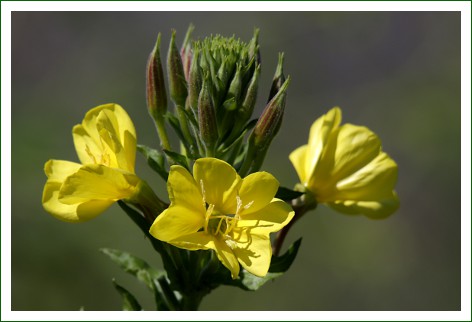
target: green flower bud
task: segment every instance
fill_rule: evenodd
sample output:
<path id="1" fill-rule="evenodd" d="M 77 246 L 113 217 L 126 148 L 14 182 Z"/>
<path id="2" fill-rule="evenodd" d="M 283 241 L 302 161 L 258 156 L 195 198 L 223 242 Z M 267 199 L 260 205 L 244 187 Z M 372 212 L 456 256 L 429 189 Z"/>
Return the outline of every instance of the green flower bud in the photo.
<path id="1" fill-rule="evenodd" d="M 172 33 L 167 59 L 167 69 L 169 81 L 170 95 L 175 104 L 184 107 L 187 95 L 187 85 L 186 81 L 182 62 L 180 54 L 176 46 L 175 41 L 175 29 Z"/>
<path id="2" fill-rule="evenodd" d="M 194 29 L 194 25 L 190 24 L 186 33 L 181 49 L 180 53 L 182 61 L 185 78 L 188 83 L 189 79 L 190 67 L 191 67 L 192 59 L 191 36 L 191 35 Z"/>
<path id="3" fill-rule="evenodd" d="M 224 108 L 229 111 L 235 110 L 238 107 L 242 88 L 242 85 L 241 66 L 239 65 L 238 64 L 236 72 L 232 80 L 227 93 L 225 101 L 223 104 Z"/>
<path id="4" fill-rule="evenodd" d="M 257 98 L 259 78 L 261 67 L 262 66 L 258 65 L 255 70 L 247 89 L 243 102 L 239 111 L 239 115 L 238 119 L 240 119 L 242 123 L 246 123 L 250 118 L 253 112 Z"/>
<path id="5" fill-rule="evenodd" d="M 163 72 L 160 55 L 160 43 L 161 35 L 159 34 L 155 45 L 149 57 L 147 64 L 146 87 L 147 106 L 150 114 L 154 119 L 157 119 L 159 115 L 164 115 L 167 110 L 167 96 L 166 92 Z"/>
<path id="6" fill-rule="evenodd" d="M 198 107 L 198 100 L 202 86 L 202 80 L 201 69 L 198 62 L 199 60 L 200 50 L 196 49 L 194 52 L 192 62 L 190 68 L 188 80 L 188 103 L 191 108 L 196 110 Z"/>
<path id="7" fill-rule="evenodd" d="M 209 74 L 204 78 L 202 89 L 199 96 L 198 103 L 198 119 L 200 135 L 201 139 L 205 145 L 206 151 L 206 156 L 213 156 L 216 145 L 218 138 L 218 132 L 216 119 L 216 115 L 209 82 Z"/>
<path id="8" fill-rule="evenodd" d="M 279 53 L 278 62 L 278 63 L 275 74 L 274 75 L 270 92 L 268 100 L 269 101 L 277 94 L 284 83 L 285 81 L 285 77 L 283 73 L 283 67 L 284 53 Z"/>
<path id="9" fill-rule="evenodd" d="M 258 39 L 260 30 L 257 28 L 255 28 L 253 37 L 250 42 L 249 45 L 249 59 L 254 59 L 256 63 L 256 67 L 257 66 L 261 64 L 261 57 L 259 47 Z"/>
<path id="10" fill-rule="evenodd" d="M 290 81 L 290 77 L 288 77 L 281 87 L 277 94 L 268 102 L 251 135 L 250 140 L 258 150 L 267 150 L 268 147 L 280 128 L 282 121 L 285 106 L 286 92 Z"/>

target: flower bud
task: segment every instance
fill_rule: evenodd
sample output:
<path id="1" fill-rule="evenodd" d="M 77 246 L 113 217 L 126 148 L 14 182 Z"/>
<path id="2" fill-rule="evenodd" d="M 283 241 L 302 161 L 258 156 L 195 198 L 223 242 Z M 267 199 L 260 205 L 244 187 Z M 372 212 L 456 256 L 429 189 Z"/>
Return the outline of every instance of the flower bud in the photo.
<path id="1" fill-rule="evenodd" d="M 246 93 L 239 112 L 239 118 L 243 124 L 244 123 L 247 122 L 251 116 L 253 112 L 257 97 L 259 78 L 261 67 L 259 64 L 256 68 L 248 86 Z"/>
<path id="2" fill-rule="evenodd" d="M 189 81 L 189 77 L 190 69 L 193 57 L 192 52 L 191 39 L 191 35 L 194 29 L 193 23 L 189 25 L 189 26 L 182 45 L 180 53 L 182 61 L 185 78 L 188 82 Z"/>
<path id="3" fill-rule="evenodd" d="M 213 156 L 216 143 L 218 136 L 218 132 L 214 104 L 212 98 L 211 90 L 209 82 L 209 75 L 206 75 L 203 84 L 198 100 L 198 121 L 199 125 L 200 137 L 204 144 L 205 144 L 207 156 Z"/>
<path id="4" fill-rule="evenodd" d="M 197 48 L 194 52 L 189 72 L 188 83 L 188 102 L 191 108 L 196 110 L 198 107 L 198 100 L 199 96 L 202 86 L 202 80 L 201 69 L 198 63 L 200 52 Z"/>
<path id="5" fill-rule="evenodd" d="M 180 54 L 175 44 L 175 31 L 173 31 L 170 43 L 169 48 L 167 59 L 167 67 L 169 82 L 170 95 L 175 104 L 184 107 L 187 95 L 187 86 L 183 66 Z"/>
<path id="6" fill-rule="evenodd" d="M 167 97 L 162 66 L 160 56 L 160 43 L 161 35 L 159 34 L 155 45 L 149 57 L 147 64 L 146 87 L 147 104 L 150 115 L 155 119 L 160 115 L 164 115 L 167 110 Z"/>
<path id="7" fill-rule="evenodd" d="M 223 104 L 225 109 L 229 111 L 235 110 L 238 106 L 242 88 L 241 66 L 239 65 L 238 64 L 236 72 L 230 84 L 227 95 L 226 96 L 225 102 Z"/>
<path id="8" fill-rule="evenodd" d="M 278 64 L 273 79 L 269 96 L 268 101 L 269 101 L 277 94 L 284 83 L 285 81 L 285 77 L 283 73 L 283 67 L 284 53 L 279 53 L 278 62 Z"/>
<path id="9" fill-rule="evenodd" d="M 258 40 L 259 34 L 259 30 L 257 27 L 255 30 L 254 28 L 254 33 L 253 37 L 249 43 L 249 59 L 255 58 L 256 66 L 257 66 L 261 64 L 261 57 L 260 53 Z"/>
<path id="10" fill-rule="evenodd" d="M 277 94 L 268 102 L 251 135 L 250 141 L 254 144 L 257 149 L 262 150 L 267 150 L 268 147 L 280 128 L 282 121 L 284 111 L 286 96 L 286 91 L 290 81 L 290 77 L 288 77 L 281 87 Z"/>

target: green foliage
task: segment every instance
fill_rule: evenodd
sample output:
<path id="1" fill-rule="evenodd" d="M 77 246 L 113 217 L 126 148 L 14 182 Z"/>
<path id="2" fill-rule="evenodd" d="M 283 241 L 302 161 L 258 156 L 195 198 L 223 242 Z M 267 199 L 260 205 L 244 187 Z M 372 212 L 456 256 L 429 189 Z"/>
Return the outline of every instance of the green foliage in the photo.
<path id="1" fill-rule="evenodd" d="M 136 299 L 130 292 L 120 285 L 114 280 L 113 279 L 113 284 L 115 288 L 121 296 L 123 302 L 122 306 L 122 310 L 127 311 L 141 311 L 142 309 L 141 305 L 139 303 Z"/>
<path id="2" fill-rule="evenodd" d="M 167 281 L 165 272 L 156 270 L 143 260 L 123 251 L 113 249 L 103 248 L 99 250 L 114 262 L 118 264 L 121 269 L 134 276 L 140 281 L 146 285 L 147 287 L 154 295 L 157 310 L 166 310 L 170 307 L 174 308 L 174 299 L 168 301 L 169 290 L 169 286 Z M 141 307 L 133 295 L 128 291 L 114 281 L 113 282 L 115 287 L 122 297 L 123 301 L 123 310 L 141 310 Z M 169 301 L 173 305 L 169 306 Z"/>
<path id="3" fill-rule="evenodd" d="M 188 170 L 189 168 L 188 159 L 186 156 L 179 153 L 167 150 L 163 150 L 165 154 L 169 157 L 176 163 L 184 167 Z"/>
<path id="4" fill-rule="evenodd" d="M 166 181 L 167 181 L 168 176 L 168 172 L 165 167 L 165 159 L 163 155 L 157 150 L 148 147 L 144 145 L 139 144 L 138 146 L 137 144 L 137 149 L 146 159 L 149 166 L 156 172 Z"/>
<path id="5" fill-rule="evenodd" d="M 114 262 L 118 264 L 124 271 L 134 276 L 139 280 L 145 284 L 149 289 L 153 289 L 154 282 L 153 281 L 158 278 L 165 275 L 165 273 L 157 270 L 148 265 L 145 261 L 130 254 L 129 253 L 118 250 L 106 248 L 103 248 L 99 250 L 107 256 Z"/>

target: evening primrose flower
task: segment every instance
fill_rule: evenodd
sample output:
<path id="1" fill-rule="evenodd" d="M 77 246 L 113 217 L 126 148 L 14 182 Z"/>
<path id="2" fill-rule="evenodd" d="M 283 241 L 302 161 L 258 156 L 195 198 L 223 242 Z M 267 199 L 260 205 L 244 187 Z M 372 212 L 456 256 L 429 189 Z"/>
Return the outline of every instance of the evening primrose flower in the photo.
<path id="1" fill-rule="evenodd" d="M 303 185 L 313 196 L 317 203 L 324 203 L 341 212 L 349 214 L 363 214 L 372 218 L 382 218 L 391 214 L 399 207 L 399 201 L 394 189 L 397 178 L 397 165 L 381 148 L 381 142 L 377 135 L 365 127 L 348 124 L 340 126 L 341 118 L 341 108 L 335 107 L 315 121 L 311 127 L 308 145 L 303 145 L 292 152 L 289 157 Z"/>
<path id="2" fill-rule="evenodd" d="M 117 200 L 126 199 L 132 201 L 138 197 L 142 199 L 145 195 L 152 200 L 152 192 L 145 182 L 138 178 L 134 173 L 136 149 L 136 135 L 134 126 L 128 115 L 122 107 L 116 104 L 106 104 L 94 108 L 87 112 L 82 123 L 73 127 L 73 139 L 78 156 L 82 164 L 68 161 L 56 160 L 49 160 L 45 165 L 45 172 L 48 178 L 43 191 L 42 203 L 45 210 L 58 219 L 69 222 L 82 222 L 95 217 L 101 213 Z"/>
<path id="3" fill-rule="evenodd" d="M 295 216 L 290 206 L 280 199 L 274 198 L 279 185 L 278 181 L 268 172 L 256 172 L 242 179 L 231 165 L 221 160 L 213 158 L 201 158 L 196 161 L 193 168 L 193 176 L 183 167 L 176 165 L 171 166 L 168 181 L 168 189 L 171 205 L 157 217 L 150 229 L 150 233 L 156 238 L 181 248 L 190 250 L 213 249 L 224 266 L 230 270 L 233 280 L 239 276 L 240 265 L 252 274 L 265 277 L 269 268 L 272 253 L 269 234 L 280 230 Z"/>

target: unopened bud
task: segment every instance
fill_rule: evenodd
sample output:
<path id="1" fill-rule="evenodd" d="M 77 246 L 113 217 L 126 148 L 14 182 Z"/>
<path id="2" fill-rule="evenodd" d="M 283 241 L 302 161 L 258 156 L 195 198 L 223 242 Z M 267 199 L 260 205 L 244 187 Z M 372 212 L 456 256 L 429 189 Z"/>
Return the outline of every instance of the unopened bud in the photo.
<path id="1" fill-rule="evenodd" d="M 200 51 L 195 49 L 194 53 L 193 58 L 190 69 L 188 81 L 188 103 L 192 109 L 197 109 L 198 105 L 198 100 L 202 86 L 202 80 L 201 69 L 198 62 L 200 53 Z"/>
<path id="2" fill-rule="evenodd" d="M 170 95 L 175 104 L 184 107 L 187 95 L 187 86 L 181 58 L 180 54 L 175 44 L 175 31 L 173 31 L 170 43 L 169 48 L 167 59 L 167 67 L 169 82 Z"/>
<path id="3" fill-rule="evenodd" d="M 272 83 L 268 100 L 269 101 L 277 94 L 284 83 L 285 81 L 285 77 L 283 73 L 283 69 L 284 53 L 279 53 L 278 59 L 278 63 L 275 74 L 274 75 Z"/>
<path id="4" fill-rule="evenodd" d="M 200 136 L 205 145 L 207 152 L 207 156 L 212 156 L 213 154 L 217 139 L 218 139 L 218 132 L 216 119 L 216 115 L 210 86 L 209 81 L 209 74 L 205 78 L 198 100 L 198 117 Z"/>
<path id="5" fill-rule="evenodd" d="M 250 139 L 257 148 L 261 150 L 266 150 L 279 130 L 282 122 L 285 105 L 286 95 L 286 91 L 290 81 L 290 77 L 288 77 L 281 87 L 278 93 L 269 101 L 256 124 Z"/>
<path id="6" fill-rule="evenodd" d="M 189 76 L 192 59 L 192 52 L 191 39 L 191 35 L 194 29 L 194 28 L 193 24 L 190 24 L 187 31 L 180 51 L 185 77 L 186 80 L 189 81 Z"/>
<path id="7" fill-rule="evenodd" d="M 164 76 L 161 62 L 160 53 L 160 40 L 161 35 L 159 34 L 154 48 L 149 57 L 147 64 L 146 87 L 147 101 L 148 111 L 155 120 L 159 115 L 164 115 L 167 110 L 167 96 L 165 87 Z"/>
<path id="8" fill-rule="evenodd" d="M 226 98 L 224 104 L 225 109 L 228 110 L 235 110 L 238 106 L 242 89 L 242 85 L 241 66 L 238 65 L 237 68 L 236 72 L 230 84 Z"/>
<path id="9" fill-rule="evenodd" d="M 253 112 L 257 97 L 259 78 L 261 68 L 259 64 L 256 68 L 248 86 L 242 105 L 240 109 L 240 115 L 239 117 L 244 124 L 251 116 Z"/>
<path id="10" fill-rule="evenodd" d="M 257 27 L 255 30 L 254 28 L 254 33 L 253 37 L 249 43 L 249 50 L 248 55 L 249 53 L 249 59 L 250 59 L 254 58 L 256 65 L 257 66 L 261 64 L 261 57 L 259 47 L 258 36 L 259 38 L 259 30 Z"/>

